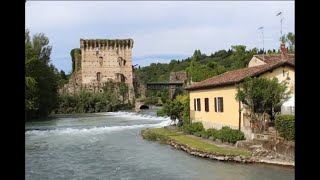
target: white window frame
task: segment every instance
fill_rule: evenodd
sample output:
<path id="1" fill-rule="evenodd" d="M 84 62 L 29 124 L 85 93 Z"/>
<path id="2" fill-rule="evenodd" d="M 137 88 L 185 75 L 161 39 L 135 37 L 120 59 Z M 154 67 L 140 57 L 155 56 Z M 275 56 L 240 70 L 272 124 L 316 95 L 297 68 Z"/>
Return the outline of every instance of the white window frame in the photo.
<path id="1" fill-rule="evenodd" d="M 215 101 L 214 100 L 215 104 L 215 112 L 219 113 L 223 113 L 224 111 L 223 104 L 224 106 L 223 99 L 223 97 L 221 96 L 217 97 L 214 97 Z M 222 100 L 222 110 L 220 107 L 220 103 L 219 98 L 221 98 Z"/>
<path id="2" fill-rule="evenodd" d="M 201 99 L 199 98 L 194 98 L 195 99 L 194 104 L 195 102 L 195 110 L 193 111 L 199 111 L 201 110 Z M 199 110 L 198 103 L 198 99 L 199 99 L 200 103 L 200 110 Z"/>

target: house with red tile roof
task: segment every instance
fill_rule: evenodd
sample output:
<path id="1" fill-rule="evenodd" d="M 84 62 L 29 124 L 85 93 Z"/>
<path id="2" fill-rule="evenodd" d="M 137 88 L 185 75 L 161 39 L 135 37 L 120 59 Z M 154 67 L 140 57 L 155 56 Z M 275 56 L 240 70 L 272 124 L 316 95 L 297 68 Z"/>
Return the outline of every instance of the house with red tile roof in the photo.
<path id="1" fill-rule="evenodd" d="M 295 67 L 295 54 L 287 54 L 284 52 L 281 54 L 257 55 L 253 56 L 249 63 L 247 68 L 226 72 L 222 74 L 188 86 L 185 88 L 189 91 L 190 105 L 190 118 L 192 122 L 202 122 L 202 123 L 206 129 L 211 128 L 215 128 L 219 129 L 223 126 L 228 126 L 234 129 L 239 129 L 244 132 L 247 138 L 251 137 L 250 119 L 243 106 L 243 104 L 235 99 L 237 90 L 236 88 L 237 84 L 243 82 L 246 77 L 253 77 L 278 78 L 279 82 L 284 81 L 288 82 L 287 86 L 292 91 L 292 97 L 294 97 Z"/>

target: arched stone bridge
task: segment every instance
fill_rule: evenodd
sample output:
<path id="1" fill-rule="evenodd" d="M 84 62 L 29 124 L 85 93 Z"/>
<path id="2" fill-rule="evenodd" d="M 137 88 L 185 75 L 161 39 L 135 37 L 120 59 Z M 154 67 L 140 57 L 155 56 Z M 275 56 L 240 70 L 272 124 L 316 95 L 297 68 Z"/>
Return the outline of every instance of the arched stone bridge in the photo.
<path id="1" fill-rule="evenodd" d="M 175 90 L 182 87 L 183 85 L 183 83 L 181 82 L 154 82 L 152 83 L 146 83 L 146 89 L 152 89 L 156 90 L 168 88 L 169 90 L 169 94 L 170 98 L 172 98 L 174 93 L 175 93 Z M 149 106 L 144 104 L 146 103 L 145 102 L 143 98 L 140 98 L 135 100 L 135 111 L 137 112 L 141 110 L 142 109 L 149 109 Z"/>
<path id="2" fill-rule="evenodd" d="M 136 99 L 135 104 L 135 111 L 137 112 L 141 110 L 142 109 L 149 109 L 149 106 L 147 105 L 145 105 L 144 99 Z"/>

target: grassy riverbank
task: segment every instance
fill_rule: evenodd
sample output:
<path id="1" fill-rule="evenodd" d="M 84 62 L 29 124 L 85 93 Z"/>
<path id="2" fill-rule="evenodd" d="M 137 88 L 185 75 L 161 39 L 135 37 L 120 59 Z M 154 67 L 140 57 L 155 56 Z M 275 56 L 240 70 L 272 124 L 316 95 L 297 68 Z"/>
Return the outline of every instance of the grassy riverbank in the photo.
<path id="1" fill-rule="evenodd" d="M 155 129 L 147 129 L 142 131 L 142 132 L 144 139 L 149 140 L 154 140 L 152 141 L 158 140 L 163 143 L 165 143 L 170 140 L 174 140 L 180 143 L 185 144 L 189 146 L 194 149 L 207 152 L 212 152 L 216 154 L 225 155 L 236 155 L 247 156 L 251 156 L 251 153 L 243 151 L 237 150 L 226 149 L 221 147 L 216 146 L 212 144 L 207 143 L 194 138 L 181 133 L 178 133 L 168 129 L 164 128 L 157 128 Z"/>

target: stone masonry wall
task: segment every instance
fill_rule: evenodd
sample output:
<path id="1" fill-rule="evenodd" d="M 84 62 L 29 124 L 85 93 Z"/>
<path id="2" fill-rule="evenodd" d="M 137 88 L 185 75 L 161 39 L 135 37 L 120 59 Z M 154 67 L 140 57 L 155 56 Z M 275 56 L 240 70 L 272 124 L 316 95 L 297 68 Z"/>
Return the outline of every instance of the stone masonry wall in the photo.
<path id="1" fill-rule="evenodd" d="M 101 88 L 104 82 L 111 80 L 118 82 L 125 82 L 129 87 L 129 100 L 132 100 L 134 97 L 134 93 L 132 63 L 132 57 L 133 39 L 116 39 L 112 40 L 104 39 L 80 39 L 80 44 L 81 56 L 80 60 L 81 68 L 76 72 L 74 74 L 65 88 L 67 88 L 68 92 L 78 91 L 82 88 L 92 92 L 100 92 L 103 90 Z"/>

